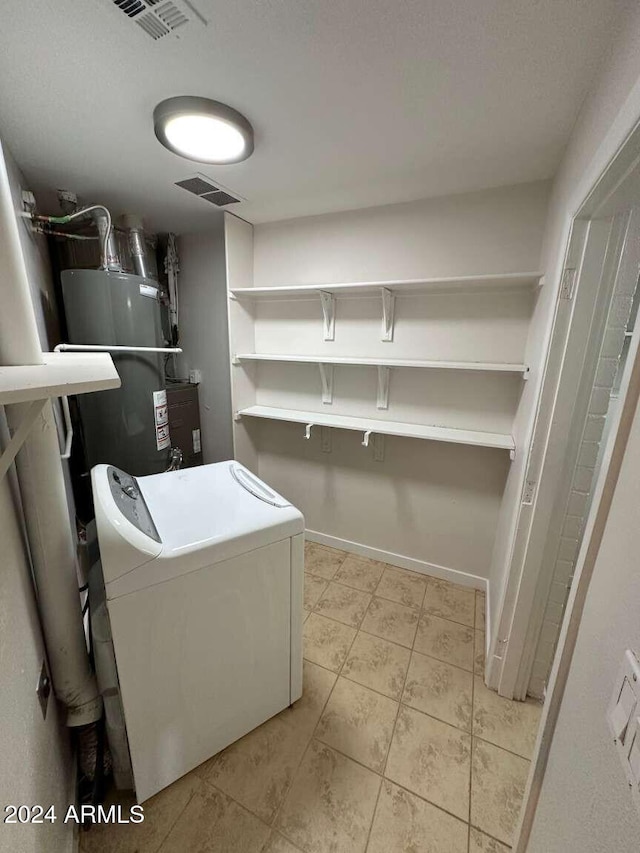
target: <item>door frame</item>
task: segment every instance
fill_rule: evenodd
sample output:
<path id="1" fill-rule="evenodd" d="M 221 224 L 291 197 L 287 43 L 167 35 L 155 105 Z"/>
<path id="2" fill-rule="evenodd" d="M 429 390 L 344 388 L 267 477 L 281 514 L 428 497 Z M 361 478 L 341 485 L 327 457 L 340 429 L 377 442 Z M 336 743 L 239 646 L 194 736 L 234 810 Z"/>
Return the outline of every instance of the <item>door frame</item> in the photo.
<path id="1" fill-rule="evenodd" d="M 570 669 L 589 587 L 606 524 L 632 425 L 640 400 L 640 328 L 636 323 L 619 391 L 619 404 L 612 414 L 612 421 L 602 452 L 602 458 L 584 531 L 549 682 L 514 844 L 512 853 L 526 853 L 547 765 L 548 759 Z M 640 199 L 640 123 L 629 135 L 586 197 L 575 218 L 613 215 L 616 205 L 630 198 L 628 187 L 634 179 L 634 197 Z"/>
<path id="2" fill-rule="evenodd" d="M 614 217 L 614 199 L 621 194 L 640 163 L 640 123 L 634 129 L 588 190 L 567 227 L 566 247 L 560 273 L 564 280 L 568 270 L 575 270 L 574 296 L 572 300 L 563 299 L 563 288 L 559 286 L 551 334 L 538 400 L 510 556 L 510 566 L 503 596 L 495 615 L 496 621 L 486 667 L 487 683 L 505 697 L 524 700 L 551 582 L 553 565 L 543 559 L 552 520 L 553 504 L 567 474 L 567 453 L 580 442 L 581 424 L 572 423 L 575 408 L 585 390 L 581 379 L 589 376 L 583 361 L 588 348 L 584 341 L 610 297 L 617 268 L 610 265 L 611 254 L 620 249 L 624 233 L 624 223 Z M 533 500 L 528 492 L 533 482 L 535 490 Z"/>

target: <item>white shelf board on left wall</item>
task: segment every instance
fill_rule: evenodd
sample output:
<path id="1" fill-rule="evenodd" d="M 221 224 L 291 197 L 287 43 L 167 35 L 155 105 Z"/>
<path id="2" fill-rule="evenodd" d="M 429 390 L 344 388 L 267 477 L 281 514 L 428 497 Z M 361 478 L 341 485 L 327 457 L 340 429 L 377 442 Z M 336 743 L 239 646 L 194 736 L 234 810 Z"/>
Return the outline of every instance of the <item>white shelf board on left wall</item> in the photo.
<path id="1" fill-rule="evenodd" d="M 237 416 L 284 421 L 365 432 L 419 439 L 487 447 L 515 452 L 515 443 L 513 437 L 508 434 L 494 433 L 399 422 L 388 420 L 338 415 L 309 411 L 303 411 L 256 405 L 238 411 Z"/>
<path id="2" fill-rule="evenodd" d="M 112 389 L 120 387 L 121 382 L 111 357 L 108 353 L 83 353 L 60 352 L 58 353 L 43 353 L 43 364 L 34 365 L 0 366 L 0 405 L 4 405 Z"/>
<path id="3" fill-rule="evenodd" d="M 344 365 L 355 365 L 396 368 L 449 369 L 467 371 L 520 373 L 525 374 L 529 371 L 527 365 L 518 363 L 483 362 L 388 358 L 326 356 L 320 355 L 300 355 L 257 353 L 243 353 L 235 355 L 235 361 L 260 361 Z"/>

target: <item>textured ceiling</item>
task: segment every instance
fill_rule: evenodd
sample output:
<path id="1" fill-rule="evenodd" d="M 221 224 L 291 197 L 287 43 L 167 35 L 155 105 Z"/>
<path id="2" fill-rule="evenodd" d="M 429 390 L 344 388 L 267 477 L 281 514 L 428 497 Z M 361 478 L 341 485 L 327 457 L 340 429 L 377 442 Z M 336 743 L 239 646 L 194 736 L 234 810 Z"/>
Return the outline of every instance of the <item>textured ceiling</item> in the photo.
<path id="1" fill-rule="evenodd" d="M 204 230 L 216 208 L 173 186 L 174 182 L 200 171 L 246 198 L 237 214 L 255 222 L 400 201 L 548 178 L 557 167 L 577 113 L 608 43 L 618 0 L 260 0 L 193 0 L 209 25 L 185 31 L 185 38 L 153 41 L 107 0 L 23 0 L 5 5 L 0 36 L 0 132 L 35 190 L 65 186 L 86 199 L 107 202 L 116 212 L 140 212 L 156 230 Z M 246 163 L 220 167 L 192 164 L 163 149 L 153 136 L 152 111 L 158 101 L 176 94 L 197 94 L 224 101 L 242 111 L 255 126 L 257 150 Z"/>

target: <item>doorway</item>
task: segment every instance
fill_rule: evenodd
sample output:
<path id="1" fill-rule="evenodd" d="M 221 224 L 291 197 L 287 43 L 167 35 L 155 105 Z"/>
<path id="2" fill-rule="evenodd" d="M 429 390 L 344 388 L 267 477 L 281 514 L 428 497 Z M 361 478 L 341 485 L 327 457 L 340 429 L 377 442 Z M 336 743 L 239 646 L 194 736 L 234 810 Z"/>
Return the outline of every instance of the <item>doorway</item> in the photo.
<path id="1" fill-rule="evenodd" d="M 513 604 L 501 607 L 487 665 L 488 682 L 504 697 L 522 699 L 529 695 L 544 699 L 588 517 L 592 507 L 594 489 L 606 458 L 604 449 L 616 430 L 627 386 L 625 376 L 637 348 L 636 319 L 640 294 L 637 286 L 640 263 L 640 132 L 636 129 L 604 173 L 573 220 L 559 292 L 520 506 L 512 563 L 504 599 Z"/>

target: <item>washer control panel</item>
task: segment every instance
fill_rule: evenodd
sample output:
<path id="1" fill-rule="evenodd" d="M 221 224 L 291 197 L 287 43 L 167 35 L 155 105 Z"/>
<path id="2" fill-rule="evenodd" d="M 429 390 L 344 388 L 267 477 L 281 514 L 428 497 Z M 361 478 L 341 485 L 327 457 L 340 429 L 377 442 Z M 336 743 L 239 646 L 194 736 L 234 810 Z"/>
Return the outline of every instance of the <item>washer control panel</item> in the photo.
<path id="1" fill-rule="evenodd" d="M 107 474 L 110 490 L 115 504 L 128 521 L 144 534 L 160 544 L 161 540 L 135 478 L 119 469 L 109 465 Z"/>

